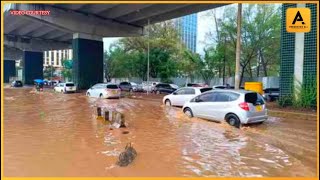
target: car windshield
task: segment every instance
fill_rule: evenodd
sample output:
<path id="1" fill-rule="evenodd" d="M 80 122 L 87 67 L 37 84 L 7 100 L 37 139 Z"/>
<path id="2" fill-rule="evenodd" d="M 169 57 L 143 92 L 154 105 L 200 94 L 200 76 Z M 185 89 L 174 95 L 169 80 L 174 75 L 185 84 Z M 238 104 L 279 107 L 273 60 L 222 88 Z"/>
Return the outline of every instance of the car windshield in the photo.
<path id="1" fill-rule="evenodd" d="M 113 84 L 110 84 L 106 86 L 106 88 L 111 89 L 118 89 L 118 86 Z"/>
<path id="2" fill-rule="evenodd" d="M 74 86 L 74 84 L 72 83 L 67 83 L 66 86 L 69 87 Z"/>

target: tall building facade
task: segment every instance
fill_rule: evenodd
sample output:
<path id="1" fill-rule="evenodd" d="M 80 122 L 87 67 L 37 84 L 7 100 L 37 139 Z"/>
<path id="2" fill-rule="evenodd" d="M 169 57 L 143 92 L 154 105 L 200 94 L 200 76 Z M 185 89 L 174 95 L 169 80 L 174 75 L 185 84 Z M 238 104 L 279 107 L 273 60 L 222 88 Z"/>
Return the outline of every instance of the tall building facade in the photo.
<path id="1" fill-rule="evenodd" d="M 58 50 L 44 51 L 44 67 L 51 66 L 56 67 L 54 68 L 59 68 L 63 67 L 62 64 L 62 60 L 71 60 L 73 58 L 72 55 L 72 49 L 66 49 L 64 50 Z"/>
<path id="2" fill-rule="evenodd" d="M 283 4 L 282 7 L 281 42 L 281 50 L 280 57 L 281 61 L 280 68 L 280 97 L 290 96 L 294 94 L 296 95 L 295 91 L 297 83 L 303 86 L 308 85 L 316 83 L 317 73 L 317 50 L 318 52 L 317 43 L 317 4 Z M 289 8 L 298 8 L 303 8 L 305 7 L 311 9 L 311 31 L 307 33 L 288 33 L 286 30 L 286 10 Z M 314 87 L 314 92 L 317 92 L 316 85 Z M 313 105 L 316 106 L 316 100 Z"/>
<path id="3" fill-rule="evenodd" d="M 197 38 L 197 20 L 198 22 L 197 14 L 192 14 L 183 17 L 177 18 L 175 21 L 175 25 L 179 32 L 181 37 L 182 42 L 184 43 L 187 48 L 193 52 L 196 52 Z"/>

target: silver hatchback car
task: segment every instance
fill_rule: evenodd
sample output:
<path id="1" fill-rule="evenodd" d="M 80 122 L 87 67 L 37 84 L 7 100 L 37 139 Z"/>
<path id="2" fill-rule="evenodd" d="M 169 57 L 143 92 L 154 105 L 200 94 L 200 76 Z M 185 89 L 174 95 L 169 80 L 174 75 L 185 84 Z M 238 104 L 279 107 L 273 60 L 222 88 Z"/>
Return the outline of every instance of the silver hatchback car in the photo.
<path id="1" fill-rule="evenodd" d="M 263 122 L 268 119 L 267 110 L 265 102 L 262 96 L 256 92 L 243 90 L 212 90 L 197 96 L 184 104 L 183 108 L 183 112 L 190 117 L 197 117 L 211 120 L 220 122 L 224 120 L 231 125 L 239 128 L 241 124 L 259 123 Z"/>

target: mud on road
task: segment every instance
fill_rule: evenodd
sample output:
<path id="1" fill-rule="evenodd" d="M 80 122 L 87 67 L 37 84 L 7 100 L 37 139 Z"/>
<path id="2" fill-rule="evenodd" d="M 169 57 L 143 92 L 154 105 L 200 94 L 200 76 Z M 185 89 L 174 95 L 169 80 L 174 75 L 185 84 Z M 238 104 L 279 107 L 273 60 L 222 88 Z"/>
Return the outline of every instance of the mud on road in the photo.
<path id="1" fill-rule="evenodd" d="M 317 122 L 315 116 L 308 116 L 286 115 L 285 117 L 272 114 L 266 122 L 260 125 L 245 126 L 239 130 L 224 123 L 217 123 L 195 118 L 190 119 L 184 116 L 179 107 L 166 107 L 161 104 L 161 97 L 137 95 L 131 98 L 111 99 L 99 99 L 86 97 L 84 93 L 66 94 L 54 93 L 48 90 L 42 93 L 30 93 L 31 89 L 25 88 L 23 89 L 5 89 L 4 94 L 4 176 L 136 176 L 205 176 L 209 177 L 226 176 L 266 177 L 281 176 L 316 176 L 317 152 Z M 110 130 L 107 123 L 96 117 L 95 109 L 98 105 L 123 112 L 129 127 Z M 138 154 L 133 163 L 126 167 L 120 167 L 116 165 L 119 155 L 130 141 Z"/>

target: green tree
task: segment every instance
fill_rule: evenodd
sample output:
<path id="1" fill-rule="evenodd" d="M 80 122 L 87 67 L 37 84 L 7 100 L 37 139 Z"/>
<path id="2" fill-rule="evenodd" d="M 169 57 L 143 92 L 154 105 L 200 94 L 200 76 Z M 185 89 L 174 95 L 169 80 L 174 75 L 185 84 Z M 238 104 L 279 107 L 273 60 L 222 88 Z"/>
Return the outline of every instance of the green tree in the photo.
<path id="1" fill-rule="evenodd" d="M 241 82 L 244 76 L 252 77 L 257 76 L 261 76 L 276 75 L 279 69 L 280 61 L 280 37 L 281 13 L 279 5 L 271 4 L 252 4 L 243 6 L 242 30 L 241 29 L 242 35 L 241 70 Z M 233 77 L 234 73 L 235 52 L 236 46 L 236 13 L 235 15 L 236 9 L 233 5 L 225 8 L 225 10 L 221 19 L 217 19 L 213 11 L 210 15 L 217 25 L 216 33 L 209 33 L 208 36 L 213 41 L 212 45 L 220 54 L 218 57 L 223 59 L 225 63 L 226 74 Z"/>
<path id="2" fill-rule="evenodd" d="M 178 64 L 181 59 L 178 52 L 180 47 L 182 46 L 179 36 L 171 21 L 155 24 L 150 26 L 150 38 L 145 36 L 139 37 L 122 38 L 111 47 L 108 52 L 105 52 L 105 74 L 108 80 L 112 77 L 129 77 L 134 76 L 139 77 L 145 80 L 147 79 L 147 54 L 148 40 L 150 44 L 150 77 L 157 78 L 161 78 L 162 81 L 169 81 L 170 78 L 178 74 Z"/>
<path id="3" fill-rule="evenodd" d="M 68 60 L 64 59 L 66 60 L 62 60 L 63 69 L 61 73 L 62 73 L 62 75 L 65 80 L 65 81 L 69 81 L 72 80 L 72 65 L 73 61 L 72 60 Z"/>
<path id="4" fill-rule="evenodd" d="M 55 72 L 55 68 L 52 66 L 48 66 L 44 68 L 43 75 L 44 79 L 53 79 L 51 78 L 56 77 Z"/>

